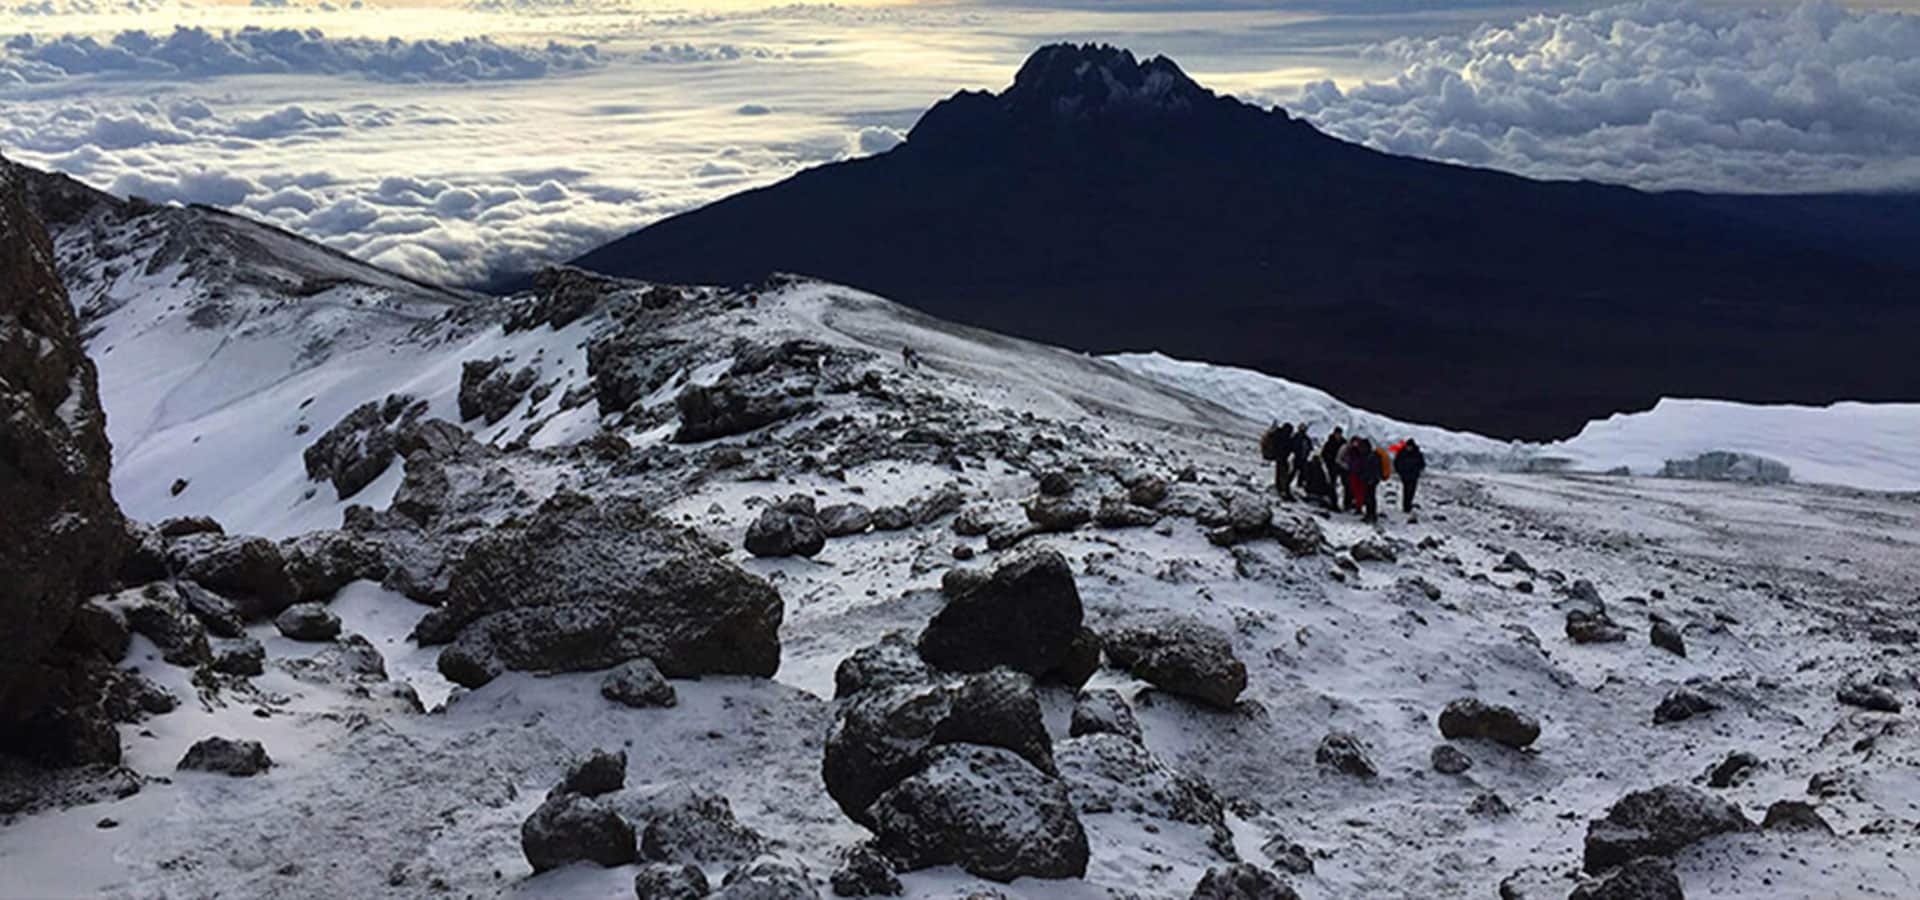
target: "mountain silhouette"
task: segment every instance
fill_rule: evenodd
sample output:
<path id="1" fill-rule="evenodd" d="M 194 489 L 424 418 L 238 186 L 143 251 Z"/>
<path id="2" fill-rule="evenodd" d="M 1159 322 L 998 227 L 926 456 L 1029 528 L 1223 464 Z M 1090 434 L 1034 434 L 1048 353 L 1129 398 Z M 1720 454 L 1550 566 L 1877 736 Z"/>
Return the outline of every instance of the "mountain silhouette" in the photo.
<path id="1" fill-rule="evenodd" d="M 1509 437 L 1554 438 L 1613 412 L 1646 408 L 1663 395 L 1764 402 L 1920 397 L 1920 370 L 1903 357 L 1919 322 L 1920 197 L 1901 195 L 1745 196 L 1647 192 L 1586 182 L 1554 182 L 1386 154 L 1328 136 L 1278 108 L 1264 109 L 1206 90 L 1163 56 L 1141 61 L 1122 48 L 1060 44 L 1033 53 L 1004 92 L 960 92 L 928 109 L 902 145 L 877 156 L 825 165 L 651 225 L 582 256 L 574 264 L 608 274 L 676 282 L 741 283 L 788 271 L 858 286 L 953 320 L 1089 351 L 1145 350 L 1254 368 L 1326 388 L 1350 402 L 1395 416 Z"/>

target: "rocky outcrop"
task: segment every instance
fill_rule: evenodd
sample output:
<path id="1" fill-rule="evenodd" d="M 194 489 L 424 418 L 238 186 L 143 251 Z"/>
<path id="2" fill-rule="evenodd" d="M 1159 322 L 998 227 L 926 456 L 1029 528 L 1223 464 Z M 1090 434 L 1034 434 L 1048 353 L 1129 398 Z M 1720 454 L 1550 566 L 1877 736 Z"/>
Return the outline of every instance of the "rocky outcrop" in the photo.
<path id="1" fill-rule="evenodd" d="M 1085 653 L 1075 642 L 1084 642 L 1081 600 L 1068 561 L 1055 551 L 1042 551 L 1023 555 L 998 567 L 988 577 L 959 586 L 921 634 L 918 643 L 919 654 L 934 667 L 959 672 L 980 672 L 1002 665 L 1039 678 L 1054 677 L 1076 686 L 1086 680 L 1080 673 Z"/>
<path id="2" fill-rule="evenodd" d="M 674 401 L 682 422 L 672 438 L 677 443 L 694 443 L 749 432 L 804 413 L 815 407 L 811 401 L 798 400 L 783 393 L 758 391 L 725 380 L 713 386 L 694 385 L 686 388 Z"/>
<path id="3" fill-rule="evenodd" d="M 488 425 L 496 424 L 511 411 L 534 385 L 538 378 L 537 370 L 529 366 L 512 371 L 501 357 L 481 360 L 469 360 L 463 364 L 458 395 L 459 414 L 463 422 L 478 419 Z"/>
<path id="4" fill-rule="evenodd" d="M 648 657 L 669 677 L 714 674 L 772 675 L 780 661 L 778 629 L 785 609 L 777 592 L 763 580 L 742 571 L 691 532 L 653 516 L 637 498 L 592 498 L 561 492 L 548 500 L 523 522 L 504 526 L 470 544 L 450 574 L 446 606 L 415 631 L 422 643 L 453 643 L 440 655 L 440 670 L 458 683 L 477 687 L 504 670 L 573 671 L 607 668 L 632 659 Z"/>
<path id="5" fill-rule="evenodd" d="M 98 698 L 88 695 L 87 682 L 55 649 L 83 599 L 104 589 L 132 543 L 109 486 L 111 456 L 94 366 L 84 352 L 68 296 L 55 270 L 53 247 L 41 223 L 30 213 L 11 164 L 0 158 L 0 511 L 0 621 L 6 621 L 7 637 L 0 644 L 0 740 L 0 750 L 80 709 L 94 706 Z M 95 745 L 112 759 L 65 758 L 57 750 L 49 761 L 65 763 L 118 761 L 118 743 Z"/>
<path id="6" fill-rule="evenodd" d="M 1118 628 L 1105 635 L 1105 653 L 1116 665 L 1168 692 L 1226 710 L 1232 708 L 1247 685 L 1246 666 L 1234 653 L 1230 638 L 1218 629 L 1184 617 L 1167 617 L 1155 622 Z"/>
<path id="7" fill-rule="evenodd" d="M 1007 749 L 975 745 L 954 745 L 935 748 L 922 770 L 893 786 L 872 803 L 871 814 L 878 850 L 905 870 L 952 864 L 975 876 L 1005 882 L 1020 878 L 1076 878 L 1084 876 L 1089 858 L 1087 837 L 1072 804 L 1067 786 Z"/>
<path id="8" fill-rule="evenodd" d="M 339 499 L 349 499 L 386 471 L 397 456 L 401 431 L 408 428 L 427 410 L 427 403 L 402 394 L 393 394 L 380 401 L 369 401 L 351 411 L 304 451 L 303 460 L 308 477 L 313 480 L 331 482 Z"/>
<path id="9" fill-rule="evenodd" d="M 870 806 L 879 795 L 926 765 L 932 751 L 945 744 L 962 743 L 1001 747 L 1016 753 L 1046 774 L 1055 771 L 1050 742 L 1032 679 L 1006 669 L 951 679 L 874 685 L 842 696 L 833 728 L 827 738 L 821 775 L 829 793 L 852 820 L 870 823 Z"/>
<path id="10" fill-rule="evenodd" d="M 1752 830 L 1753 825 L 1739 809 L 1727 801 L 1686 786 L 1670 784 L 1628 794 L 1612 806 L 1604 818 L 1590 822 L 1585 840 L 1584 869 L 1594 874 L 1644 856 L 1668 856 L 1703 839 L 1720 834 Z"/>

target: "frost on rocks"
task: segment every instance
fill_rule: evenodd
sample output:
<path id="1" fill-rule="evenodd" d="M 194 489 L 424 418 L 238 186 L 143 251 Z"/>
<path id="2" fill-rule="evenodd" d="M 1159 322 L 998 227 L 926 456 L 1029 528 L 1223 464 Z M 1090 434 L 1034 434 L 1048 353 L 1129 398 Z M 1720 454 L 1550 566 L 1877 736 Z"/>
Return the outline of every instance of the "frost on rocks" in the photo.
<path id="1" fill-rule="evenodd" d="M 1235 655 L 1230 637 L 1218 629 L 1185 617 L 1167 617 L 1147 623 L 1127 626 L 1105 633 L 1104 649 L 1111 662 L 1163 690 L 1222 709 L 1231 709 L 1247 686 L 1246 665 Z"/>
<path id="2" fill-rule="evenodd" d="M 1594 874 L 1643 856 L 1669 856 L 1697 842 L 1716 835 L 1753 830 L 1753 825 L 1737 807 L 1722 799 L 1686 786 L 1670 784 L 1631 793 L 1616 802 L 1603 818 L 1589 824 L 1585 840 L 1584 869 Z"/>
<path id="3" fill-rule="evenodd" d="M 1450 702 L 1442 711 L 1438 720 L 1439 730 L 1446 738 L 1482 738 L 1517 749 L 1527 748 L 1539 737 L 1540 727 L 1532 717 L 1504 705 L 1488 705 L 1475 698 L 1462 698 Z"/>
<path id="4" fill-rule="evenodd" d="M 1174 770 L 1138 742 L 1116 734 L 1100 733 L 1066 739 L 1054 749 L 1060 776 L 1070 788 L 1075 808 L 1084 816 L 1118 813 L 1198 826 L 1206 831 L 1208 845 L 1221 859 L 1237 860 L 1223 803 L 1211 787 L 1200 778 Z"/>
<path id="5" fill-rule="evenodd" d="M 196 742 L 179 761 L 177 768 L 184 771 L 201 771 L 219 773 L 235 776 L 250 776 L 266 772 L 273 764 L 262 744 L 256 741 L 244 740 L 231 740 L 220 737 L 209 737 Z"/>
<path id="6" fill-rule="evenodd" d="M 1027 553 L 994 569 L 990 576 L 966 586 L 947 601 L 921 634 L 917 646 L 922 657 L 933 666 L 951 671 L 976 672 L 1003 665 L 1040 678 L 1053 677 L 1076 686 L 1086 680 L 1079 672 L 1084 655 L 1075 642 L 1084 642 L 1081 601 L 1070 566 L 1057 551 Z"/>
<path id="7" fill-rule="evenodd" d="M 739 570 L 685 530 L 654 518 L 637 500 L 560 494 L 546 501 L 523 525 L 499 529 L 471 544 L 450 575 L 447 606 L 427 640 L 453 640 L 440 657 L 440 670 L 455 682 L 475 687 L 508 670 L 574 671 L 603 668 L 647 656 L 668 676 L 716 673 L 771 675 L 779 665 L 778 628 L 785 609 L 777 592 L 763 580 Z"/>
<path id="8" fill-rule="evenodd" d="M 671 707 L 677 705 L 677 693 L 651 660 L 643 657 L 625 662 L 609 671 L 601 682 L 600 693 L 608 699 L 633 708 Z"/>
<path id="9" fill-rule="evenodd" d="M 1006 749 L 974 745 L 949 745 L 934 749 L 923 769 L 884 792 L 870 808 L 878 849 L 906 870 L 953 864 L 973 875 L 1003 882 L 1021 878 L 1076 878 L 1084 876 L 1089 858 L 1087 838 L 1064 783 Z"/>

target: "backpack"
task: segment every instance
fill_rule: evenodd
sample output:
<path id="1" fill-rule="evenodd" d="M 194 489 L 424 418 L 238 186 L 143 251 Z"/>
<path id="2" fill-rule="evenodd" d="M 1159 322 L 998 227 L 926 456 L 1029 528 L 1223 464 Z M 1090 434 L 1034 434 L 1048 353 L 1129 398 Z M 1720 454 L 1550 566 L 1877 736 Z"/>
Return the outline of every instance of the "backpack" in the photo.
<path id="1" fill-rule="evenodd" d="M 1286 450 L 1282 445 L 1280 428 L 1276 425 L 1271 425 L 1263 434 L 1260 441 L 1260 447 L 1262 456 L 1265 460 L 1274 461 L 1281 459 Z"/>

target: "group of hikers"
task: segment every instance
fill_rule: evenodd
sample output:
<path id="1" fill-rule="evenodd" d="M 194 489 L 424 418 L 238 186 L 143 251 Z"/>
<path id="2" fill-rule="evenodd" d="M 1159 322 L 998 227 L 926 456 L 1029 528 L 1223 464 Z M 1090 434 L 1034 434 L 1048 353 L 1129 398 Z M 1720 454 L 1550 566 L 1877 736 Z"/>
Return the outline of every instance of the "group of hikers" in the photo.
<path id="1" fill-rule="evenodd" d="M 1347 510 L 1361 513 L 1368 523 L 1378 520 L 1377 493 L 1381 483 L 1397 475 L 1401 481 L 1402 513 L 1412 514 L 1417 486 L 1426 465 L 1423 453 L 1412 438 L 1390 446 L 1378 446 L 1363 436 L 1348 437 L 1336 426 L 1317 450 L 1305 423 L 1272 425 L 1261 437 L 1262 456 L 1275 464 L 1275 487 L 1285 499 L 1293 499 L 1296 482 L 1307 499 L 1334 511 Z"/>

